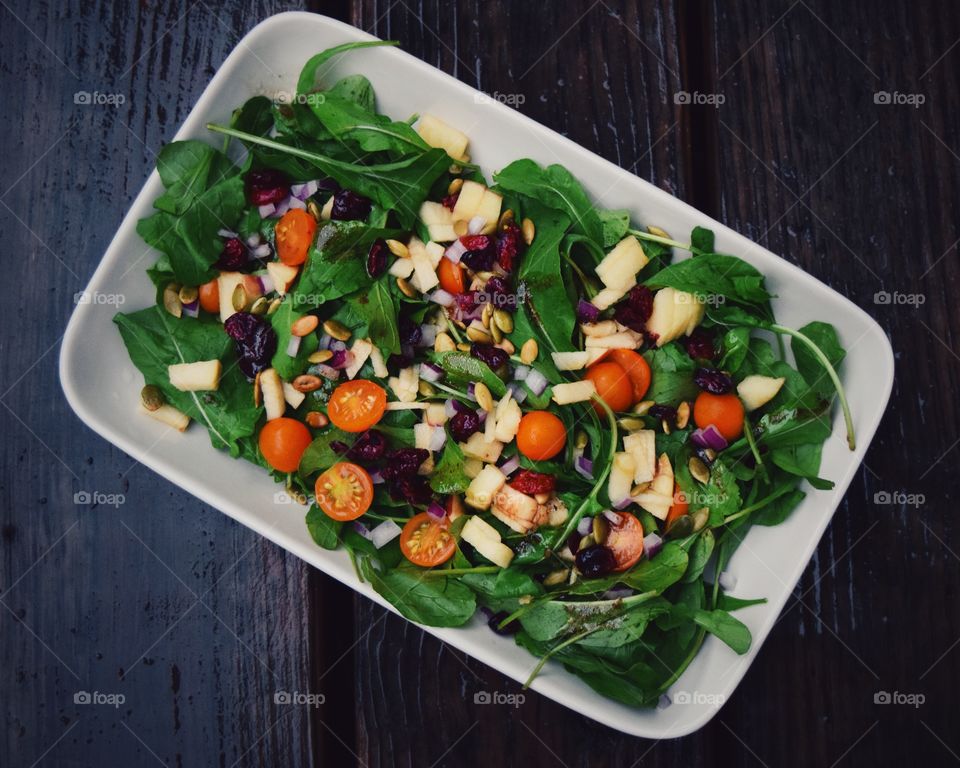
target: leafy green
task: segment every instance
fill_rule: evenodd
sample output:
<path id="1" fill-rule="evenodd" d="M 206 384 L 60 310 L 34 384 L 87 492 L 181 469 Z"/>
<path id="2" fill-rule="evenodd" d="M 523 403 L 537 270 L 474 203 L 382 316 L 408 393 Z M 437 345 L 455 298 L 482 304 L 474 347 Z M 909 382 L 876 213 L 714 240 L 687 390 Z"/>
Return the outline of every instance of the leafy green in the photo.
<path id="1" fill-rule="evenodd" d="M 696 397 L 698 390 L 693 380 L 696 364 L 678 344 L 670 343 L 661 348 L 650 349 L 643 354 L 651 369 L 652 374 L 650 387 L 645 398 L 660 404 L 676 405 L 683 400 L 691 400 Z"/>
<path id="2" fill-rule="evenodd" d="M 738 257 L 711 253 L 705 253 L 667 266 L 645 282 L 651 288 L 670 287 L 693 294 L 711 294 L 724 297 L 729 300 L 755 306 L 765 306 L 771 297 L 764 286 L 764 277 L 758 270 Z"/>
<path id="3" fill-rule="evenodd" d="M 442 452 L 441 457 L 430 477 L 430 487 L 436 493 L 444 495 L 464 492 L 470 483 L 470 478 L 464 473 L 464 455 L 458 444 L 452 439 L 448 439 Z"/>
<path id="4" fill-rule="evenodd" d="M 289 298 L 283 301 L 278 308 L 269 318 L 272 326 L 277 336 L 277 350 L 272 359 L 272 366 L 285 381 L 289 381 L 303 373 L 309 365 L 308 356 L 318 349 L 319 340 L 315 333 L 311 333 L 302 338 L 296 356 L 292 357 L 287 353 L 288 345 L 292 337 L 292 323 L 304 314 L 296 311 L 293 307 L 293 301 Z"/>
<path id="5" fill-rule="evenodd" d="M 630 215 L 628 210 L 601 210 L 598 214 L 600 218 L 602 230 L 602 244 L 604 248 L 609 248 L 615 245 L 626 235 L 630 225 Z"/>
<path id="6" fill-rule="evenodd" d="M 489 388 L 494 397 L 501 398 L 506 392 L 506 387 L 502 380 L 491 370 L 487 364 L 467 353 L 456 351 L 438 353 L 433 356 L 433 361 L 443 369 L 448 380 L 465 384 L 473 382 L 482 382 Z"/>
<path id="7" fill-rule="evenodd" d="M 338 548 L 340 543 L 340 533 L 343 523 L 332 519 L 322 512 L 316 504 L 312 504 L 306 516 L 305 522 L 313 540 L 319 546 L 325 549 L 334 550 Z"/>
<path id="8" fill-rule="evenodd" d="M 398 567 L 380 572 L 375 568 L 371 559 L 364 556 L 359 563 L 362 576 L 405 617 L 412 621 L 429 626 L 446 627 L 461 626 L 471 618 L 476 610 L 476 599 L 473 591 L 461 581 L 450 577 L 425 577 L 427 571 L 410 567 Z"/>
<path id="9" fill-rule="evenodd" d="M 322 434 L 314 438 L 301 457 L 299 471 L 302 476 L 309 477 L 314 474 L 325 470 L 341 459 L 340 455 L 333 448 L 331 443 L 338 442 L 350 445 L 354 442 L 354 436 L 335 427 L 331 426 Z"/>

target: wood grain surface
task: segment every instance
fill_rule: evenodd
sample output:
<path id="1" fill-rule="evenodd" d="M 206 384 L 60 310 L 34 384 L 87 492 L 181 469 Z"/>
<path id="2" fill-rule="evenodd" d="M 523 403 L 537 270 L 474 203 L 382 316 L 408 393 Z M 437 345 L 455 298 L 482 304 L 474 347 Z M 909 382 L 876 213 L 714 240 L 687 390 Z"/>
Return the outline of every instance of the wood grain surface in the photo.
<path id="1" fill-rule="evenodd" d="M 951 765 L 960 761 L 954 692 L 960 679 L 960 543 L 954 510 L 960 429 L 957 289 L 960 192 L 960 20 L 950 2 L 688 2 L 605 0 L 543 3 L 358 0 L 309 3 L 307 7 L 401 42 L 406 50 L 489 94 L 511 99 L 520 111 L 689 202 L 805 269 L 870 312 L 887 330 L 898 356 L 892 404 L 863 466 L 785 611 L 737 692 L 705 729 L 685 739 L 657 742 L 626 737 L 532 693 L 517 707 L 475 704 L 476 692 L 518 693 L 518 685 L 387 613 L 148 471 L 81 425 L 64 401 L 56 374 L 59 342 L 73 305 L 154 162 L 226 55 L 256 22 L 302 3 L 0 2 L 0 239 L 9 280 L 0 340 L 0 433 L 6 438 L 0 476 L 0 766 L 344 766 L 602 765 L 713 766 Z M 318 707 L 282 707 L 274 699 L 285 692 L 324 692 L 330 701 Z M 116 106 L 96 108 L 74 102 L 78 91 L 115 95 Z M 883 693 L 922 694 L 923 704 L 883 703 Z M 82 692 L 113 696 L 114 705 L 84 705 Z"/>

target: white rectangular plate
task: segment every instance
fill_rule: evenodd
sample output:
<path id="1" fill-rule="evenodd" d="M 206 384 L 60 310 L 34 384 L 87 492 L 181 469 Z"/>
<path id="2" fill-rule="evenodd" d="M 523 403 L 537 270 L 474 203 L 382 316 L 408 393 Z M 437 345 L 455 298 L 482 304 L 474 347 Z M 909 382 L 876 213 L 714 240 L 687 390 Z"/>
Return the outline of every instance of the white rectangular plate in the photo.
<path id="1" fill-rule="evenodd" d="M 556 664 L 550 664 L 532 686 L 542 694 L 623 732 L 656 739 L 685 735 L 703 726 L 729 697 L 755 657 L 805 567 L 859 465 L 888 400 L 893 378 L 893 354 L 883 330 L 857 306 L 809 275 L 659 189 L 491 99 L 477 99 L 475 90 L 400 50 L 381 48 L 349 53 L 336 59 L 327 75 L 329 82 L 348 73 L 363 73 L 374 83 L 380 111 L 401 119 L 414 112 L 434 114 L 471 135 L 471 156 L 489 174 L 516 159 L 528 156 L 542 164 L 563 163 L 580 179 L 599 206 L 630 209 L 635 221 L 657 225 L 682 238 L 697 224 L 714 229 L 718 251 L 740 255 L 766 274 L 779 322 L 795 328 L 819 318 L 834 323 L 848 352 L 842 373 L 854 410 L 858 447 L 854 453 L 847 450 L 840 418 L 823 454 L 824 472 L 837 483 L 833 491 L 813 491 L 781 527 L 752 529 L 727 569 L 737 580 L 734 594 L 747 597 L 767 596 L 768 602 L 737 613 L 753 632 L 753 647 L 742 658 L 711 636 L 673 690 L 689 692 L 691 701 L 660 710 L 638 711 L 604 698 Z M 69 403 L 87 425 L 154 471 L 376 602 L 392 607 L 366 584 L 359 583 L 345 553 L 322 550 L 310 539 L 300 506 L 278 506 L 273 499 L 278 487 L 263 473 L 212 449 L 206 431 L 195 426 L 182 435 L 136 414 L 142 377 L 131 363 L 111 318 L 117 307 L 95 301 L 79 305 L 68 324 L 60 359 L 61 381 Z M 216 141 L 203 127 L 208 121 L 227 123 L 232 110 L 253 95 L 293 91 L 302 65 L 312 54 L 336 44 L 373 38 L 355 28 L 318 15 L 294 12 L 274 16 L 254 28 L 227 58 L 175 137 Z M 93 296 L 121 294 L 126 312 L 152 305 L 155 291 L 143 271 L 156 257 L 135 233 L 137 220 L 150 214 L 163 185 L 154 170 L 129 211 L 87 287 Z M 508 638 L 497 637 L 477 618 L 467 628 L 426 630 L 516 680 L 524 681 L 536 660 Z"/>

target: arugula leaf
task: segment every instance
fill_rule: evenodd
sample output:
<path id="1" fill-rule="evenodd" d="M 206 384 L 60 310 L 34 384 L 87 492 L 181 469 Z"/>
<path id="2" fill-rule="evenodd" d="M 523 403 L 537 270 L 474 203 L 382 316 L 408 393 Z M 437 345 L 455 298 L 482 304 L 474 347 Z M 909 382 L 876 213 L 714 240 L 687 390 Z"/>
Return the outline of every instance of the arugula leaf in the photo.
<path id="1" fill-rule="evenodd" d="M 442 368 L 450 380 L 461 383 L 481 382 L 487 385 L 493 395 L 497 398 L 503 397 L 506 392 L 506 387 L 503 381 L 491 370 L 487 364 L 467 353 L 456 351 L 436 353 L 431 356 L 433 361 Z"/>
<path id="2" fill-rule="evenodd" d="M 349 142 L 366 152 L 389 151 L 401 156 L 429 151 L 431 148 L 408 123 L 392 120 L 386 116 L 377 114 L 351 100 L 327 92 L 320 98 L 310 99 L 309 104 L 313 113 L 331 135 L 343 142 Z"/>
<path id="3" fill-rule="evenodd" d="M 688 567 L 688 555 L 685 549 L 673 540 L 666 543 L 660 552 L 653 558 L 646 558 L 624 574 L 617 574 L 599 579 L 580 579 L 567 590 L 571 594 L 595 594 L 604 592 L 621 583 L 640 592 L 653 591 L 662 592 L 680 580 Z"/>
<path id="4" fill-rule="evenodd" d="M 364 75 L 355 74 L 346 76 L 340 79 L 324 93 L 328 96 L 333 96 L 350 101 L 362 108 L 371 112 L 375 111 L 375 95 L 372 85 Z"/>
<path id="5" fill-rule="evenodd" d="M 131 314 L 118 313 L 114 318 L 132 361 L 143 375 L 146 383 L 159 387 L 168 402 L 207 428 L 213 445 L 228 450 L 234 457 L 240 454 L 239 440 L 253 434 L 262 409 L 252 405 L 251 387 L 236 365 L 233 341 L 224 333 L 219 323 L 186 317 L 174 318 L 161 307 L 154 306 Z M 223 368 L 218 390 L 208 392 L 183 392 L 169 384 L 168 365 L 219 359 Z"/>
<path id="6" fill-rule="evenodd" d="M 446 443 L 440 459 L 430 477 L 430 487 L 435 493 L 444 495 L 464 492 L 472 480 L 464 473 L 464 455 L 458 444 L 450 437 Z"/>
<path id="7" fill-rule="evenodd" d="M 814 393 L 822 400 L 832 399 L 834 388 L 822 364 L 813 354 L 808 346 L 791 339 L 791 347 L 798 370 Z M 845 356 L 845 351 L 841 345 L 835 329 L 831 324 L 823 322 L 812 322 L 798 330 L 810 339 L 824 354 L 835 369 L 839 368 Z"/>
<path id="8" fill-rule="evenodd" d="M 340 543 L 339 536 L 343 523 L 327 516 L 316 504 L 312 504 L 306 516 L 305 521 L 312 538 L 317 545 L 325 549 L 334 550 L 338 548 Z"/>
<path id="9" fill-rule="evenodd" d="M 398 306 L 396 298 L 387 283 L 386 275 L 370 284 L 368 289 L 351 297 L 351 305 L 354 312 L 362 318 L 367 330 L 367 334 L 374 345 L 378 347 L 386 359 L 393 353 L 399 353 L 401 349 L 398 326 Z"/>
<path id="10" fill-rule="evenodd" d="M 670 287 L 693 294 L 709 293 L 722 296 L 732 301 L 766 308 L 771 296 L 764 287 L 764 275 L 739 257 L 718 254 L 706 253 L 666 266 L 645 282 L 651 288 Z"/>
<path id="11" fill-rule="evenodd" d="M 678 404 L 681 400 L 694 400 L 699 391 L 693 380 L 696 364 L 678 344 L 670 343 L 659 349 L 653 347 L 642 354 L 650 366 L 652 373 L 651 385 L 645 397 L 661 404 Z"/>
<path id="12" fill-rule="evenodd" d="M 377 592 L 387 599 L 403 616 L 412 621 L 429 626 L 444 627 L 461 626 L 471 619 L 476 610 L 476 599 L 473 591 L 461 581 L 448 577 L 424 577 L 425 570 L 403 567 L 380 571 L 375 568 L 370 558 L 364 556 L 359 563 L 361 572 Z"/>
<path id="13" fill-rule="evenodd" d="M 325 63 L 335 56 L 348 51 L 372 47 L 399 45 L 399 41 L 390 41 L 374 40 L 376 41 L 352 42 L 329 48 L 315 55 L 308 60 L 302 69 L 298 79 L 297 88 L 298 94 L 306 94 L 315 89 L 320 69 Z"/>
<path id="14" fill-rule="evenodd" d="M 767 598 L 763 598 L 747 599 L 734 597 L 721 592 L 718 598 L 718 608 L 727 611 L 733 611 L 752 606 L 767 603 Z"/>
<path id="15" fill-rule="evenodd" d="M 749 650 L 752 639 L 750 631 L 741 621 L 730 615 L 727 611 L 716 609 L 709 611 L 701 609 L 692 613 L 691 618 L 698 625 L 702 627 L 722 641 L 738 654 L 743 655 Z"/>
<path id="16" fill-rule="evenodd" d="M 233 167 L 228 158 L 205 142 L 194 140 L 172 142 L 163 147 L 158 155 L 156 168 L 167 191 L 153 202 L 155 208 L 177 216 L 182 215 L 208 187 L 221 181 Z"/>
<path id="17" fill-rule="evenodd" d="M 604 210 L 598 211 L 602 229 L 602 239 L 601 241 L 603 248 L 609 248 L 617 244 L 626 235 L 630 225 L 630 216 L 629 211 L 621 209 L 616 210 Z"/>

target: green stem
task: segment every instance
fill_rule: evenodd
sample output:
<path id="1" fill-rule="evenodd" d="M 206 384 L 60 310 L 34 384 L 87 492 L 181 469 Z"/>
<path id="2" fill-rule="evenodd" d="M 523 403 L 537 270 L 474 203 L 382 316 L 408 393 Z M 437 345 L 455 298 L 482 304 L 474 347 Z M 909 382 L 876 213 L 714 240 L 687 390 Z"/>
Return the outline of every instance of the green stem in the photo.
<path id="1" fill-rule="evenodd" d="M 571 517 L 559 536 L 555 540 L 550 548 L 556 550 L 563 544 L 577 526 L 584 515 L 588 506 L 595 498 L 607 477 L 612 465 L 617 445 L 618 430 L 615 415 L 609 407 L 598 395 L 594 394 L 591 398 L 603 407 L 606 414 L 611 431 L 611 442 L 606 462 L 603 470 L 595 482 L 590 492 Z"/>
<path id="2" fill-rule="evenodd" d="M 748 417 L 744 415 L 744 435 L 748 445 L 755 460 L 757 467 L 761 472 L 765 479 L 767 476 L 767 472 L 754 437 L 751 424 Z"/>
<path id="3" fill-rule="evenodd" d="M 456 568 L 428 570 L 423 573 L 423 577 L 453 576 L 457 576 L 471 574 L 481 574 L 496 573 L 502 570 L 499 566 L 491 565 L 493 566 L 478 566 L 467 568 Z"/>
<path id="4" fill-rule="evenodd" d="M 691 251 L 691 244 L 685 244 L 678 241 L 663 237 L 639 230 L 630 229 L 629 233 L 640 239 L 647 240 L 669 246 L 679 248 L 684 250 Z"/>
<path id="5" fill-rule="evenodd" d="M 454 339 L 457 344 L 463 343 L 463 338 L 460 333 L 456 326 L 453 322 L 447 322 L 447 329 Z"/>
<path id="6" fill-rule="evenodd" d="M 824 367 L 836 390 L 839 398 L 844 417 L 847 435 L 847 439 L 850 450 L 855 450 L 856 444 L 852 417 L 843 386 L 836 371 L 830 361 L 819 347 L 808 337 L 799 331 L 775 324 L 769 327 L 774 332 L 789 335 L 803 343 L 812 353 Z"/>
<path id="7" fill-rule="evenodd" d="M 563 649 L 577 642 L 601 628 L 598 626 L 574 635 L 556 646 L 546 653 L 540 660 L 527 679 L 523 686 L 523 690 L 529 689 L 528 688 L 550 658 Z"/>
<path id="8" fill-rule="evenodd" d="M 723 524 L 725 525 L 750 514 L 768 505 L 785 494 L 794 489 L 791 487 L 787 487 L 772 494 L 749 506 L 745 507 L 736 513 L 729 516 L 724 519 Z"/>

